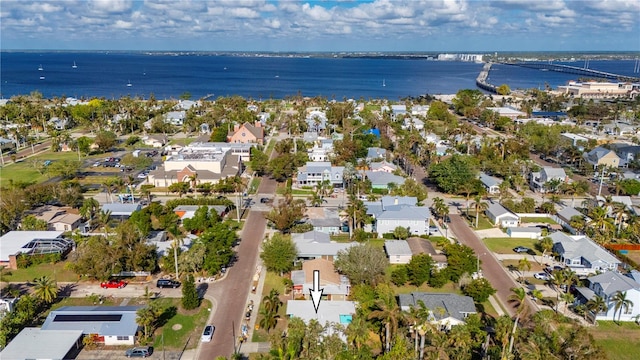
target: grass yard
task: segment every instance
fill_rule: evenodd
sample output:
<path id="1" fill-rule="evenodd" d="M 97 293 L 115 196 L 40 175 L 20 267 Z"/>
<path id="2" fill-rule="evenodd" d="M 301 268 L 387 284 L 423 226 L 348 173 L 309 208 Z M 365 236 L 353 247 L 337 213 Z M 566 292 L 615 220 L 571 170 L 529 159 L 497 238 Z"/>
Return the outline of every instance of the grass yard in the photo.
<path id="1" fill-rule="evenodd" d="M 553 225 L 558 223 L 554 221 L 554 220 L 548 217 L 525 217 L 521 218 L 521 223 L 543 223 Z"/>
<path id="2" fill-rule="evenodd" d="M 494 227 L 488 219 L 484 214 L 480 213 L 480 216 L 478 220 L 478 225 L 477 229 L 475 226 L 476 222 L 476 214 L 474 210 L 470 209 L 468 214 L 469 215 L 465 216 L 465 211 L 461 212 L 463 213 L 463 217 L 470 223 L 471 227 L 475 230 L 482 230 L 494 228 Z"/>
<path id="3" fill-rule="evenodd" d="M 262 303 L 258 304 L 254 304 L 254 313 L 258 314 L 256 321 L 256 329 L 254 329 L 253 335 L 251 341 L 254 342 L 264 342 L 269 341 L 269 335 L 274 332 L 277 333 L 281 333 L 286 329 L 287 325 L 286 314 L 285 315 L 286 304 L 284 299 L 291 299 L 291 296 L 286 297 L 284 294 L 285 286 L 284 288 L 283 278 L 272 272 L 267 272 L 263 288 L 262 297 L 268 295 L 272 289 L 276 289 L 280 294 L 280 298 L 283 303 L 278 312 L 278 321 L 276 327 L 267 332 L 265 329 L 259 328 L 259 324 L 262 317 L 260 311 L 262 307 Z"/>
<path id="4" fill-rule="evenodd" d="M 181 298 L 162 298 L 153 301 L 159 302 L 164 308 L 173 306 L 177 309 L 176 313 L 167 312 L 164 316 L 170 316 L 169 318 L 160 318 L 161 327 L 155 331 L 155 340 L 153 345 L 155 349 L 162 349 L 163 342 L 165 348 L 174 349 L 181 349 L 185 347 L 189 349 L 195 348 L 199 341 L 199 337 L 209 317 L 212 305 L 207 299 L 203 300 L 199 308 L 194 310 L 185 311 L 181 308 Z"/>
<path id="5" fill-rule="evenodd" d="M 261 178 L 259 177 L 254 177 L 251 181 L 251 182 L 249 186 L 249 194 L 256 194 L 259 187 L 261 182 Z"/>
<path id="6" fill-rule="evenodd" d="M 43 162 L 48 160 L 53 162 L 63 160 L 77 160 L 78 156 L 76 152 L 53 152 L 47 151 L 47 152 L 24 159 L 21 160 L 15 163 L 8 164 L 0 169 L 0 186 L 5 186 L 9 180 L 18 181 L 34 181 L 37 183 L 47 180 L 48 178 L 46 174 L 40 174 L 34 166 L 34 161 Z M 83 160 L 87 159 L 86 156 Z"/>
<path id="7" fill-rule="evenodd" d="M 486 246 L 493 252 L 501 254 L 517 254 L 512 250 L 517 246 L 523 246 L 527 247 L 531 249 L 538 255 L 539 253 L 535 247 L 539 240 L 524 238 L 514 238 L 507 237 L 503 238 L 487 238 L 483 239 Z"/>
<path id="8" fill-rule="evenodd" d="M 598 321 L 598 326 L 593 327 L 589 327 L 589 331 L 595 339 L 595 342 L 603 348 L 609 359 L 624 360 L 628 360 L 637 359 L 640 352 L 640 326 L 633 322 L 623 322 L 619 325 L 611 321 Z"/>
<path id="9" fill-rule="evenodd" d="M 43 276 L 48 276 L 58 282 L 76 282 L 78 279 L 78 275 L 71 271 L 65 268 L 66 262 L 59 262 L 54 264 L 48 263 L 36 265 L 24 269 L 10 270 L 2 270 L 1 273 L 0 280 L 8 282 L 29 282 L 36 278 Z"/>

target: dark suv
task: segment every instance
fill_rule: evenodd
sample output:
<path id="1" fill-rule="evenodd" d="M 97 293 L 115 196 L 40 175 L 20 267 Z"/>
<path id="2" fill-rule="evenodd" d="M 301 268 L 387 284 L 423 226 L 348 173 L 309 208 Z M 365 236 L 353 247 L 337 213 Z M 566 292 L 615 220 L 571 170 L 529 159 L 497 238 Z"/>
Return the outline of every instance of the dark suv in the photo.
<path id="1" fill-rule="evenodd" d="M 157 287 L 160 288 L 178 288 L 181 284 L 180 282 L 175 280 L 169 279 L 159 279 L 156 284 Z"/>

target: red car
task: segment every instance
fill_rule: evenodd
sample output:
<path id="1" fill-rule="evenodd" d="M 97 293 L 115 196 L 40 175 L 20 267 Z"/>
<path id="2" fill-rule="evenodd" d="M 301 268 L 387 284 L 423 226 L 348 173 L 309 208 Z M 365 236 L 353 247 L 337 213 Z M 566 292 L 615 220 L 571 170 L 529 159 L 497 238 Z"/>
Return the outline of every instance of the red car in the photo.
<path id="1" fill-rule="evenodd" d="M 122 288 L 126 286 L 128 284 L 124 281 L 120 280 L 121 281 L 115 280 L 108 280 L 110 281 L 100 283 L 101 288 Z"/>

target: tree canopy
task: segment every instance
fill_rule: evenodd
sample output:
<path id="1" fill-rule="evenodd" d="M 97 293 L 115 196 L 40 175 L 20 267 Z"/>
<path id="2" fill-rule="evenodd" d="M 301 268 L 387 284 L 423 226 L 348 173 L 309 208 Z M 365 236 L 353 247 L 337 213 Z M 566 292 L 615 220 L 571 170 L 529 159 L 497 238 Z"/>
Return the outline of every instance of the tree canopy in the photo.
<path id="1" fill-rule="evenodd" d="M 298 251 L 290 236 L 288 236 L 276 233 L 261 246 L 263 250 L 260 256 L 267 270 L 282 273 L 287 272 L 293 269 L 295 259 L 297 258 Z"/>
<path id="2" fill-rule="evenodd" d="M 385 252 L 380 248 L 374 247 L 369 244 L 362 244 L 353 246 L 348 249 L 339 251 L 334 262 L 335 269 L 349 278 L 352 284 L 367 284 L 374 285 L 379 282 L 385 272 L 388 262 Z"/>

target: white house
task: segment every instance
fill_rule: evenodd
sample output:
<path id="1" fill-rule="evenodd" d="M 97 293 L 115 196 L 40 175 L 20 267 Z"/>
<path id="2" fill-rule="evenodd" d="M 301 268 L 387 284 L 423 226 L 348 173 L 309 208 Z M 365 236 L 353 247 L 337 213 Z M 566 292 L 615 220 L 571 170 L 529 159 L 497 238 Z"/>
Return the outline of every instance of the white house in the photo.
<path id="1" fill-rule="evenodd" d="M 332 325 L 336 324 L 346 328 L 351 321 L 356 312 L 356 303 L 352 301 L 323 301 L 316 311 L 311 300 L 288 300 L 286 307 L 286 315 L 291 318 L 298 317 L 308 324 L 312 319 L 318 321 L 319 324 L 324 327 L 324 335 L 330 335 L 337 331 L 337 335 L 346 342 L 346 335 Z"/>
<path id="2" fill-rule="evenodd" d="M 50 312 L 41 328 L 43 330 L 49 331 L 66 330 L 80 330 L 85 335 L 93 334 L 97 335 L 97 341 L 106 345 L 134 345 L 136 342 L 136 336 L 139 330 L 139 326 L 136 321 L 137 314 L 135 313 L 143 306 L 65 306 Z"/>
<path id="3" fill-rule="evenodd" d="M 577 304 L 583 304 L 594 298 L 595 296 L 599 296 L 604 299 L 607 305 L 607 310 L 596 314 L 590 313 L 598 320 L 610 320 L 617 319 L 620 314 L 620 321 L 635 321 L 640 314 L 640 284 L 636 282 L 633 278 L 626 276 L 614 271 L 609 271 L 588 278 L 589 287 L 576 287 L 577 292 L 576 301 Z M 616 304 L 612 299 L 619 293 L 625 294 L 627 300 L 630 300 L 631 305 L 627 307 L 622 306 L 616 310 Z"/>
<path id="4" fill-rule="evenodd" d="M 163 119 L 165 123 L 169 123 L 176 126 L 182 126 L 184 123 L 185 118 L 186 120 L 186 111 L 182 110 L 183 111 L 172 111 L 165 114 L 164 113 Z"/>
<path id="5" fill-rule="evenodd" d="M 488 207 L 485 213 L 491 222 L 494 226 L 498 226 L 503 228 L 516 227 L 519 225 L 520 220 L 519 216 L 511 212 L 505 208 L 500 204 L 496 202 L 490 202 Z"/>
<path id="6" fill-rule="evenodd" d="M 367 214 L 373 217 L 373 223 L 371 227 L 371 232 L 377 232 L 380 238 L 385 233 L 392 233 L 398 227 L 407 228 L 411 236 L 425 235 L 429 234 L 429 226 L 430 210 L 426 207 L 416 206 L 416 197 L 395 197 L 389 196 L 378 202 L 366 202 Z"/>
<path id="7" fill-rule="evenodd" d="M 490 194 L 496 194 L 500 191 L 499 187 L 502 182 L 502 180 L 492 176 L 485 174 L 487 173 L 481 172 L 479 176 L 479 179 L 486 191 Z"/>
<path id="8" fill-rule="evenodd" d="M 544 167 L 538 172 L 532 172 L 530 175 L 530 186 L 533 191 L 541 192 L 543 193 L 549 190 L 548 188 L 548 182 L 553 181 L 557 181 L 559 184 L 568 182 L 569 178 L 565 173 L 564 169 L 560 168 L 548 167 Z"/>
<path id="9" fill-rule="evenodd" d="M 385 250 L 387 254 L 390 264 L 408 264 L 412 257 L 412 251 L 407 241 L 405 240 L 386 240 L 384 244 Z"/>
<path id="10" fill-rule="evenodd" d="M 32 328 L 28 327 L 21 330 L 6 346 L 0 353 L 0 358 L 5 360 L 44 359 L 67 359 L 76 358 L 71 354 L 82 346 L 82 331 L 78 330 L 62 330 L 50 331 L 39 328 Z"/>
<path id="11" fill-rule="evenodd" d="M 586 236 L 570 236 L 561 232 L 555 232 L 549 236 L 553 242 L 553 252 L 557 253 L 563 263 L 577 274 L 582 275 L 595 273 L 608 270 L 615 271 L 621 263 L 617 258 L 594 242 Z"/>

